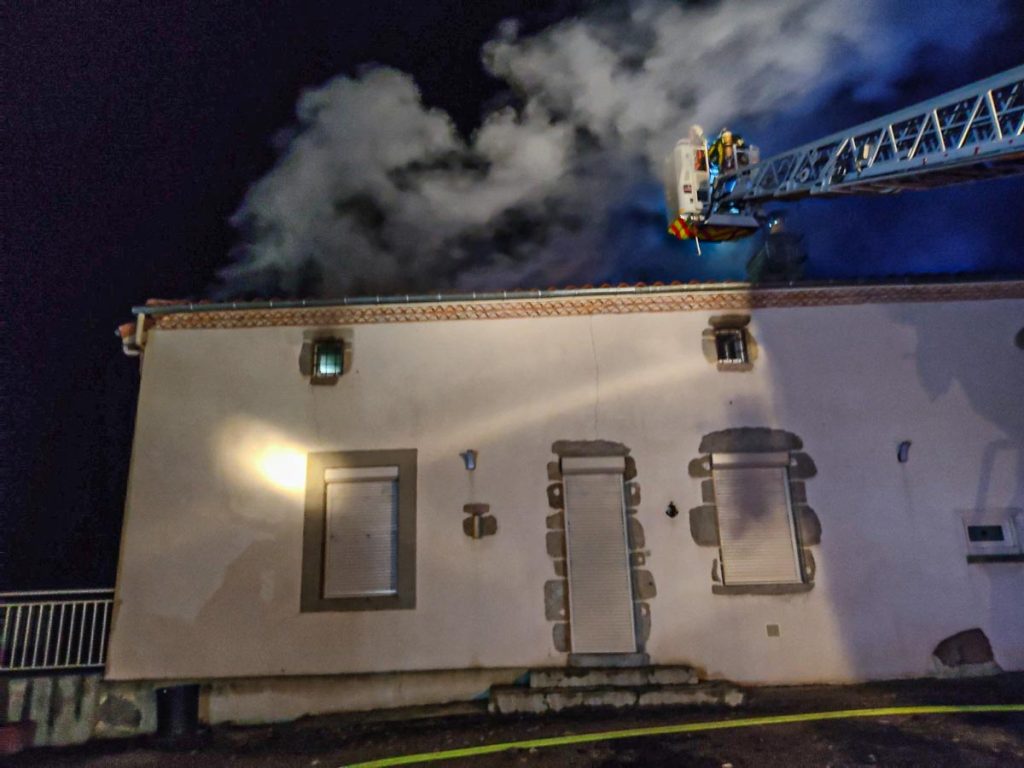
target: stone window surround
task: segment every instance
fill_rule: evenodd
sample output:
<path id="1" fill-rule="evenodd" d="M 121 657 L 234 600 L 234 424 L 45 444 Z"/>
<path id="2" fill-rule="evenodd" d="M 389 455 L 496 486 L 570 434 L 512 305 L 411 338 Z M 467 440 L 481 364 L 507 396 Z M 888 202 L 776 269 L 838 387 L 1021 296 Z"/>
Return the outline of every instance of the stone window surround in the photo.
<path id="1" fill-rule="evenodd" d="M 416 557 L 416 473 L 417 449 L 317 452 L 308 454 L 303 538 L 300 612 L 360 611 L 404 609 L 415 609 Z M 395 466 L 399 468 L 398 491 L 397 594 L 332 598 L 323 598 L 324 538 L 326 515 L 326 493 L 325 470 L 333 468 L 358 468 Z"/>
<path id="2" fill-rule="evenodd" d="M 752 371 L 759 352 L 756 342 L 749 330 L 751 316 L 747 314 L 712 315 L 708 321 L 709 327 L 702 331 L 701 346 L 704 357 L 710 363 L 715 365 L 719 372 L 747 372 Z M 718 348 L 718 335 L 725 331 L 740 332 L 744 358 L 740 361 L 721 359 Z"/>
<path id="3" fill-rule="evenodd" d="M 816 513 L 807 503 L 805 481 L 816 474 L 816 468 L 810 457 L 801 451 L 803 444 L 798 436 L 780 430 L 747 427 L 719 431 L 704 436 L 699 447 L 700 456 L 690 461 L 689 476 L 701 480 L 702 505 L 691 509 L 689 513 L 691 537 L 698 546 L 715 548 L 719 553 L 712 566 L 712 593 L 722 595 L 776 595 L 808 592 L 813 588 L 816 564 L 810 547 L 820 543 L 821 525 Z M 789 487 L 802 583 L 728 585 L 721 583 L 720 548 L 717 513 L 711 466 L 711 453 L 780 452 L 790 452 Z"/>

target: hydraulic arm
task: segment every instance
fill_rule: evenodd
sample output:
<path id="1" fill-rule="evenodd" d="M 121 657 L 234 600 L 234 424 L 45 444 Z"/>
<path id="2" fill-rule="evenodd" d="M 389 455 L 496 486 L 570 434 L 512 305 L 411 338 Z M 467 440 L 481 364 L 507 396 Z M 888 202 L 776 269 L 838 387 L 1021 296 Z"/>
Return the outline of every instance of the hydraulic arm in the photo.
<path id="1" fill-rule="evenodd" d="M 888 194 L 1024 173 L 1024 65 L 761 161 L 756 147 L 727 147 L 726 160 L 716 167 L 702 132 L 696 127 L 678 144 L 668 160 L 666 184 L 670 233 L 680 238 L 733 239 L 754 233 L 761 218 L 761 205 L 774 201 L 790 201 L 812 196 L 828 197 L 849 194 Z"/>
<path id="2" fill-rule="evenodd" d="M 755 166 L 719 175 L 714 188 L 712 212 L 773 200 L 788 200 L 813 195 L 882 194 L 947 185 L 967 181 L 1024 173 L 1024 65 L 1003 73 L 767 159 Z"/>

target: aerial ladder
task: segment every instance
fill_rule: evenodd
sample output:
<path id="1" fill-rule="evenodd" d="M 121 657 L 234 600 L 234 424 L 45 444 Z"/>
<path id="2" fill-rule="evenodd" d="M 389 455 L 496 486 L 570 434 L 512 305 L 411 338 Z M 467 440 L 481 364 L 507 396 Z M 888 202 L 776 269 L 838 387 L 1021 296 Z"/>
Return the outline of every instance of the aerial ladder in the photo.
<path id="1" fill-rule="evenodd" d="M 666 186 L 669 232 L 680 239 L 695 239 L 699 253 L 701 239 L 714 242 L 729 241 L 752 235 L 767 223 L 763 205 L 815 197 L 891 194 L 1024 173 L 1024 64 L 1005 72 L 760 161 L 758 149 L 724 129 L 710 146 L 698 125 L 691 128 L 689 136 L 678 142 L 666 162 Z"/>

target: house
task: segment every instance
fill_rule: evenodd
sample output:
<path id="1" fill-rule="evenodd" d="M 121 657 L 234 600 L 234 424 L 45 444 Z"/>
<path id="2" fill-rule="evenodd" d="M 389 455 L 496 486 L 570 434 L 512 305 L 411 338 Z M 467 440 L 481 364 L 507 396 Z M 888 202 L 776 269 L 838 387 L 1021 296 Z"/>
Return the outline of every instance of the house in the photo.
<path id="1" fill-rule="evenodd" d="M 693 665 L 705 676 L 749 684 L 859 681 L 1024 666 L 1024 517 L 1024 280 L 760 287 L 738 284 L 649 286 L 365 300 L 146 305 L 122 332 L 129 352 L 142 351 L 142 375 L 106 676 L 112 680 L 203 682 L 211 721 L 277 719 L 305 713 L 468 699 L 532 669 L 611 664 Z"/>

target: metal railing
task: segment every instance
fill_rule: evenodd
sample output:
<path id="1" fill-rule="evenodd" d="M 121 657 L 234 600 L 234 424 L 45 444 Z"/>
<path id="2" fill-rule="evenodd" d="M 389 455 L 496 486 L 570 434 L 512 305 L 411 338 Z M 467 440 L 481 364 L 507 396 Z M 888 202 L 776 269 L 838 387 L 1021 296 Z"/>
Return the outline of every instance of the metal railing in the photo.
<path id="1" fill-rule="evenodd" d="M 62 670 L 81 670 L 102 668 L 105 662 L 113 599 L 113 589 L 0 592 L 0 674 Z"/>

